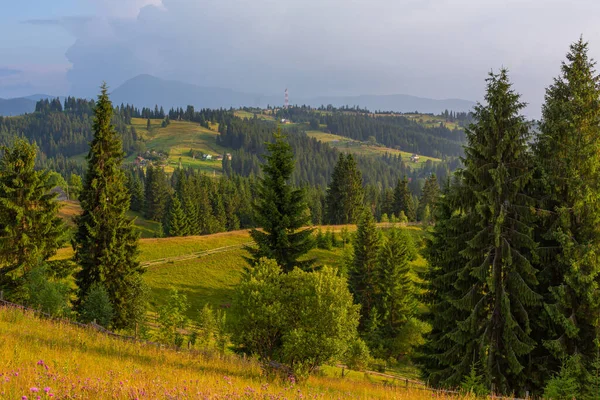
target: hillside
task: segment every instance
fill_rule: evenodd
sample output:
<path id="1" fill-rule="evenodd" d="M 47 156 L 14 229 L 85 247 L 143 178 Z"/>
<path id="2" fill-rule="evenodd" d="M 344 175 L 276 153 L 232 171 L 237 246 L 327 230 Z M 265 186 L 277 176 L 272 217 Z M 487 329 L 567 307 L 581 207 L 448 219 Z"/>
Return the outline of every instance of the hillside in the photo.
<path id="1" fill-rule="evenodd" d="M 246 263 L 242 256 L 247 254 L 243 246 L 252 242 L 248 230 L 241 230 L 210 235 L 166 238 L 142 238 L 139 243 L 140 254 L 139 259 L 146 270 L 144 278 L 152 290 L 152 305 L 154 309 L 162 303 L 171 289 L 175 289 L 188 296 L 191 305 L 187 315 L 193 319 L 206 302 L 217 307 L 230 304 L 234 286 L 238 283 Z M 332 250 L 314 249 L 306 256 L 310 258 L 316 258 L 316 264 L 334 266 L 342 268 L 343 249 L 335 246 Z M 420 242 L 423 232 L 418 226 L 404 227 L 416 241 Z M 73 253 L 71 246 L 60 250 L 56 257 L 58 259 L 66 259 L 72 257 Z M 420 270 L 424 265 L 424 260 L 420 257 L 412 263 L 414 270 Z M 331 229 L 339 234 L 343 226 L 320 226 L 322 230 Z M 351 232 L 356 229 L 356 225 L 349 225 L 345 228 Z M 378 224 L 384 229 L 390 224 Z"/>
<path id="2" fill-rule="evenodd" d="M 409 161 L 411 157 L 414 153 L 407 152 L 391 148 L 378 144 L 374 145 L 342 136 L 320 131 L 307 131 L 306 134 L 310 137 L 314 138 L 322 142 L 327 143 L 332 147 L 338 149 L 339 151 L 366 156 L 381 156 L 386 154 L 395 155 L 399 155 L 412 167 L 419 167 L 428 161 L 437 162 L 442 161 L 438 158 L 423 156 L 419 155 L 419 159 L 415 162 Z"/>
<path id="3" fill-rule="evenodd" d="M 36 101 L 31 99 L 25 98 L 20 98 L 4 99 L 0 98 L 0 116 L 13 116 L 28 113 L 35 111 Z"/>
<path id="4" fill-rule="evenodd" d="M 350 372 L 344 379 L 339 378 L 339 370 L 324 367 L 320 376 L 312 376 L 305 383 L 299 384 L 266 378 L 258 363 L 232 355 L 224 356 L 207 352 L 176 351 L 138 342 L 125 341 L 94 331 L 55 321 L 41 320 L 30 313 L 0 306 L 0 359 L 12 361 L 0 366 L 0 397 L 4 399 L 51 398 L 77 398 L 110 399 L 120 398 L 143 399 L 261 399 L 308 398 L 331 399 L 347 398 L 354 399 L 428 399 L 433 395 L 429 392 L 405 387 L 404 381 L 394 383 L 389 377 Z"/>
<path id="5" fill-rule="evenodd" d="M 151 119 L 151 129 L 147 131 L 147 120 L 140 118 L 132 118 L 132 125 L 143 139 L 148 150 L 160 151 L 169 153 L 167 172 L 170 172 L 180 164 L 184 167 L 194 167 L 208 173 L 222 174 L 222 162 L 215 160 L 204 160 L 190 154 L 190 150 L 216 156 L 225 154 L 226 149 L 216 144 L 217 131 L 204 128 L 196 123 L 184 121 L 173 121 L 166 127 L 161 127 L 162 120 L 156 119 Z M 133 161 L 135 157 L 131 156 L 128 161 Z"/>

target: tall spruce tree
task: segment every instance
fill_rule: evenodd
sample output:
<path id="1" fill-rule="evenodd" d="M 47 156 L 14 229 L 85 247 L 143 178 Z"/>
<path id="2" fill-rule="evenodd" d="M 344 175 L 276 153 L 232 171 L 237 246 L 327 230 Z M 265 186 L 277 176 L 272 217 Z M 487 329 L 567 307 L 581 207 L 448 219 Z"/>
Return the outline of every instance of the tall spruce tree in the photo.
<path id="1" fill-rule="evenodd" d="M 465 332 L 469 329 L 456 323 L 469 318 L 470 310 L 458 307 L 457 301 L 461 299 L 475 283 L 476 279 L 464 268 L 468 260 L 462 253 L 465 243 L 472 238 L 475 232 L 474 227 L 477 216 L 467 213 L 474 205 L 474 196 L 470 195 L 469 188 L 461 184 L 460 179 L 451 183 L 449 181 L 436 207 L 435 216 L 436 222 L 431 233 L 426 239 L 426 245 L 424 253 L 428 266 L 423 276 L 424 288 L 423 302 L 427 307 L 427 312 L 422 316 L 431 326 L 431 330 L 427 336 L 418 361 L 422 366 L 425 379 L 434 387 L 456 388 L 469 373 L 475 359 L 470 359 L 467 355 L 475 355 L 478 351 L 478 345 Z"/>
<path id="2" fill-rule="evenodd" d="M 417 210 L 417 214 L 419 221 L 423 221 L 424 217 L 425 209 L 429 207 L 430 216 L 434 213 L 435 206 L 438 199 L 440 195 L 440 190 L 436 175 L 432 173 L 426 180 L 423 188 L 423 192 L 421 197 L 419 200 L 419 206 Z"/>
<path id="3" fill-rule="evenodd" d="M 169 206 L 169 209 L 165 223 L 167 235 L 170 236 L 185 236 L 189 235 L 189 225 L 188 220 L 185 214 L 180 201 L 177 194 L 173 194 L 171 198 Z"/>
<path id="4" fill-rule="evenodd" d="M 398 218 L 403 211 L 409 222 L 416 221 L 416 213 L 412 196 L 411 192 L 408 185 L 408 180 L 405 175 L 401 181 L 399 178 L 396 187 L 394 191 L 394 213 Z"/>
<path id="5" fill-rule="evenodd" d="M 138 234 L 131 219 L 125 215 L 130 206 L 130 197 L 125 185 L 125 175 L 121 167 L 124 155 L 119 135 L 111 124 L 113 109 L 107 93 L 107 85 L 103 84 L 94 109 L 95 116 L 93 126 L 94 136 L 87 159 L 88 167 L 80 200 L 83 213 L 76 219 L 77 231 L 73 241 L 76 262 L 82 267 L 76 277 L 80 301 L 86 297 L 91 286 L 95 283 L 103 285 L 107 291 L 114 310 L 112 325 L 117 328 L 128 328 L 135 324 L 139 306 L 136 294 L 144 291 L 139 289 L 143 283 L 140 277 L 143 271 L 137 259 L 138 251 Z"/>
<path id="6" fill-rule="evenodd" d="M 294 157 L 290 145 L 278 129 L 274 137 L 274 142 L 267 144 L 268 153 L 265 157 L 266 162 L 262 167 L 265 176 L 259 180 L 257 201 L 254 206 L 256 223 L 263 230 L 251 229 L 250 234 L 255 243 L 256 247 L 245 247 L 251 255 L 250 262 L 254 263 L 265 257 L 276 260 L 285 272 L 290 272 L 296 267 L 307 269 L 313 264 L 314 260 L 298 260 L 315 246 L 312 228 L 301 229 L 310 223 L 310 217 L 303 190 L 294 188 L 290 185 L 290 179 L 294 170 Z"/>
<path id="7" fill-rule="evenodd" d="M 355 302 L 361 305 L 361 318 L 360 329 L 364 332 L 367 328 L 368 322 L 374 318 L 379 318 L 372 313 L 380 314 L 380 310 L 376 310 L 378 291 L 378 256 L 381 239 L 380 233 L 377 229 L 372 213 L 365 208 L 357 227 L 357 231 L 353 245 L 353 253 L 352 264 L 350 265 L 348 281 L 350 289 L 355 298 Z"/>
<path id="8" fill-rule="evenodd" d="M 600 327 L 600 261 L 597 256 L 600 249 L 600 127 L 600 78 L 594 68 L 595 62 L 588 57 L 588 44 L 581 39 L 572 45 L 561 68 L 561 73 L 547 90 L 539 136 L 535 146 L 535 155 L 542 174 L 544 207 L 548 210 L 540 224 L 540 234 L 546 251 L 540 276 L 541 286 L 546 292 L 545 301 L 545 313 L 541 314 L 539 329 L 544 346 L 535 359 L 543 377 L 559 372 L 562 362 L 569 356 L 576 356 L 578 374 L 577 379 L 580 386 L 589 390 L 597 390 L 590 384 L 592 365 L 598 354 L 598 331 Z"/>
<path id="9" fill-rule="evenodd" d="M 380 336 L 383 340 L 383 344 L 387 357 L 399 358 L 406 347 L 406 343 L 402 343 L 400 336 L 407 325 L 415 315 L 417 310 L 416 294 L 413 281 L 410 276 L 410 269 L 409 260 L 413 245 L 411 240 L 405 232 L 393 228 L 384 239 L 378 254 L 378 274 L 377 278 L 378 294 L 377 308 L 381 316 Z"/>
<path id="10" fill-rule="evenodd" d="M 51 192 L 52 187 L 48 171 L 35 171 L 35 163 L 37 147 L 22 139 L 17 139 L 12 148 L 4 146 L 0 149 L 2 153 L 0 160 L 0 287 L 7 291 L 9 297 L 17 301 L 23 300 L 21 290 L 29 273 L 52 257 L 65 241 L 64 233 L 65 227 L 58 215 L 59 204 L 56 200 L 56 193 Z"/>
<path id="11" fill-rule="evenodd" d="M 326 205 L 326 213 L 327 219 L 330 224 L 353 224 L 357 222 L 362 211 L 364 193 L 362 185 L 362 177 L 355 161 L 351 154 L 344 155 L 342 152 L 333 171 L 330 185 L 327 190 Z"/>
<path id="12" fill-rule="evenodd" d="M 526 187 L 532 179 L 531 157 L 528 152 L 529 126 L 520 112 L 525 105 L 519 100 L 520 96 L 512 89 L 506 69 L 502 69 L 498 74 L 491 73 L 488 79 L 484 105 L 479 104 L 475 107 L 474 118 L 477 122 L 466 129 L 468 143 L 465 148 L 464 169 L 461 174 L 470 193 L 476 200 L 475 207 L 467 211 L 476 222 L 477 232 L 467 243 L 462 253 L 468 260 L 460 274 L 471 275 L 477 279 L 460 300 L 455 302 L 461 309 L 470 311 L 468 318 L 457 322 L 464 336 L 478 345 L 478 354 L 461 354 L 465 361 L 480 361 L 485 379 L 499 393 L 523 393 L 527 377 L 523 371 L 536 344 L 531 335 L 532 310 L 539 304 L 541 296 L 534 291 L 537 271 L 531 263 L 535 259 L 536 243 L 533 239 L 533 214 L 530 209 L 534 204 L 526 194 Z"/>
<path id="13" fill-rule="evenodd" d="M 153 166 L 149 165 L 147 169 L 146 174 L 145 197 L 145 214 L 146 218 L 156 221 L 163 221 L 167 211 L 167 203 L 169 199 L 169 187 L 167 177 L 164 169 L 158 166 Z"/>

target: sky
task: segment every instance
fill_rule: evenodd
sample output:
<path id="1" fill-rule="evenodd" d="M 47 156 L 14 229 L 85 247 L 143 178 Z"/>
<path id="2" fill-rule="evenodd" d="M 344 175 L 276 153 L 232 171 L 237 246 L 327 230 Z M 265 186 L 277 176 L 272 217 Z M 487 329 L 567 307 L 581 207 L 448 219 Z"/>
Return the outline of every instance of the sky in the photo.
<path id="1" fill-rule="evenodd" d="M 0 9 L 0 97 L 7 98 L 35 94 L 94 96 L 103 80 L 115 88 L 128 79 L 142 73 L 207 86 L 227 88 L 245 92 L 272 95 L 289 88 L 290 98 L 339 95 L 382 94 L 407 94 L 438 99 L 457 98 L 478 101 L 482 99 L 488 71 L 508 68 L 515 88 L 529 105 L 527 114 L 538 117 L 545 89 L 558 74 L 569 45 L 581 36 L 590 42 L 590 55 L 600 59 L 600 1 L 594 0 L 200 0 L 3 0 Z"/>

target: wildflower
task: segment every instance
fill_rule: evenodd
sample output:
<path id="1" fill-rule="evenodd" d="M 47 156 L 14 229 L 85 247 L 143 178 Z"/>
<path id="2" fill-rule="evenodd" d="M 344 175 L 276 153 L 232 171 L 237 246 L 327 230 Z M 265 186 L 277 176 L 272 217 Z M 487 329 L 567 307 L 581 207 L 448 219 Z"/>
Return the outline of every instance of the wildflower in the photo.
<path id="1" fill-rule="evenodd" d="M 47 393 L 51 391 L 51 388 L 49 387 L 45 387 L 44 390 L 45 393 Z"/>
<path id="2" fill-rule="evenodd" d="M 27 396 L 22 396 L 21 400 L 22 399 L 23 400 L 27 400 L 28 399 Z"/>
<path id="3" fill-rule="evenodd" d="M 35 393 L 39 392 L 39 389 L 36 387 L 31 387 L 30 390 L 31 392 Z"/>

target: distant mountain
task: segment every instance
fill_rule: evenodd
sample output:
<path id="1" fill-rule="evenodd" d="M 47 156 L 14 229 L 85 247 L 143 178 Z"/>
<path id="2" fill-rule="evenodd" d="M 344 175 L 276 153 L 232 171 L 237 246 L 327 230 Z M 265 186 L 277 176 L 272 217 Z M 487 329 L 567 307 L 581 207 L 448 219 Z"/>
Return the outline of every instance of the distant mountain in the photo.
<path id="1" fill-rule="evenodd" d="M 232 90 L 213 87 L 203 87 L 177 81 L 165 80 L 149 75 L 138 75 L 124 83 L 111 93 L 111 99 L 114 104 L 128 103 L 140 107 L 153 107 L 157 105 L 162 106 L 168 109 L 172 107 L 185 107 L 192 104 L 195 108 L 223 108 L 249 106 L 261 106 L 263 96 L 237 92 Z"/>
<path id="2" fill-rule="evenodd" d="M 31 99 L 24 98 L 0 99 L 0 116 L 13 116 L 28 113 L 35 111 L 36 101 Z"/>
<path id="3" fill-rule="evenodd" d="M 124 83 L 111 93 L 111 99 L 114 104 L 126 103 L 133 104 L 137 107 L 153 107 L 157 105 L 162 106 L 166 109 L 173 107 L 185 107 L 190 104 L 197 108 L 261 107 L 269 105 L 280 105 L 283 101 L 283 96 L 264 95 L 238 92 L 233 90 L 213 87 L 203 87 L 178 81 L 166 80 L 149 75 L 138 75 Z M 445 110 L 462 111 L 468 111 L 474 106 L 474 102 L 458 99 L 438 100 L 398 94 L 394 95 L 327 96 L 310 98 L 291 98 L 291 104 L 318 106 L 330 104 L 337 107 L 347 105 L 352 106 L 356 105 L 373 110 L 404 112 L 440 113 Z"/>

